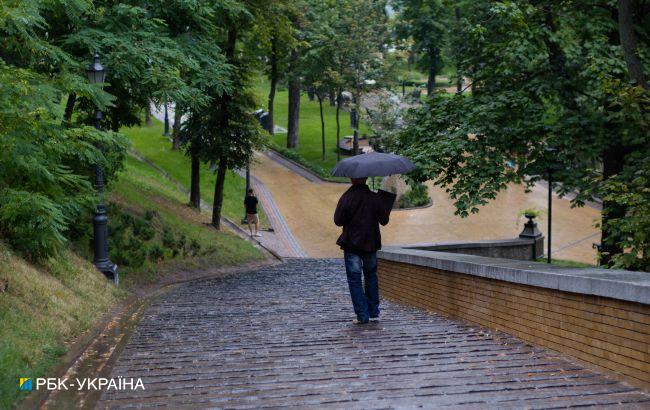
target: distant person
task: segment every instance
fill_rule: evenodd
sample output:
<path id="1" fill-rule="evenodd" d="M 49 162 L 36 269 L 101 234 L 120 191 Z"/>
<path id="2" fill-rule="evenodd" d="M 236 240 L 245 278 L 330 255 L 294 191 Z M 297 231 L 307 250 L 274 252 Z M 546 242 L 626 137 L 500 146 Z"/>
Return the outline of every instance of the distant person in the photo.
<path id="1" fill-rule="evenodd" d="M 389 215 L 396 195 L 383 191 L 376 193 L 372 192 L 366 184 L 367 178 L 351 178 L 352 185 L 341 197 L 337 205 L 333 220 L 337 226 L 343 227 L 343 231 L 336 243 L 343 249 L 348 283 L 353 306 L 357 318 L 354 322 L 358 324 L 365 324 L 371 319 L 378 319 L 380 313 L 379 306 L 380 302 L 377 273 L 377 264 L 376 251 L 381 248 L 381 240 L 379 224 L 386 225 L 389 221 Z M 362 273 L 365 281 L 365 291 L 362 285 Z"/>
<path id="2" fill-rule="evenodd" d="M 246 212 L 246 217 L 251 237 L 263 237 L 259 232 L 259 221 L 257 208 L 258 200 L 254 193 L 253 189 L 249 189 L 246 197 L 244 201 Z"/>

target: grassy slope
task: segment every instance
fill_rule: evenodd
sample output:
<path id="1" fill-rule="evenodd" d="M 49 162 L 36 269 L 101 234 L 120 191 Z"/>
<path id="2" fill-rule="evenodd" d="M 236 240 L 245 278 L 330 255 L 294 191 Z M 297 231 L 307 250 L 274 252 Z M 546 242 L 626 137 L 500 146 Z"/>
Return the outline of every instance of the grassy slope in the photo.
<path id="1" fill-rule="evenodd" d="M 147 159 L 163 169 L 186 188 L 190 188 L 190 159 L 181 152 L 172 150 L 171 144 L 167 138 L 162 136 L 163 129 L 161 122 L 154 119 L 154 125 L 150 127 L 140 127 L 124 128 L 120 131 L 128 136 L 132 142 L 135 149 Z M 222 211 L 223 215 L 234 221 L 239 221 L 244 215 L 243 202 L 245 187 L 245 179 L 228 170 L 224 191 L 224 201 Z M 216 174 L 210 170 L 208 165 L 203 165 L 201 169 L 200 181 L 201 189 L 201 196 L 208 204 L 212 204 L 214 196 L 214 189 Z M 263 226 L 268 226 L 266 217 L 262 210 L 261 215 L 261 222 Z M 184 202 L 188 201 L 186 196 Z"/>
<path id="2" fill-rule="evenodd" d="M 166 271 L 172 270 L 180 264 L 185 268 L 190 267 L 223 266 L 261 259 L 262 255 L 258 249 L 230 232 L 219 232 L 209 226 L 210 218 L 208 213 L 199 213 L 186 205 L 186 194 L 180 191 L 150 166 L 130 156 L 126 162 L 126 168 L 121 174 L 118 181 L 112 188 L 111 201 L 119 204 L 121 208 L 128 210 L 130 214 L 142 215 L 148 210 L 157 212 L 166 226 L 170 228 L 177 234 L 183 234 L 188 238 L 194 239 L 200 244 L 204 254 L 198 257 L 178 259 L 170 259 L 166 262 L 153 266 L 149 260 L 143 267 L 128 273 L 124 279 L 129 284 L 136 282 L 150 282 Z"/>
<path id="3" fill-rule="evenodd" d="M 18 378 L 23 377 L 41 377 L 52 376 L 48 372 L 60 356 L 66 353 L 66 344 L 93 326 L 101 315 L 110 309 L 127 292 L 116 288 L 104 279 L 89 261 L 91 256 L 81 257 L 70 250 L 42 266 L 33 265 L 13 253 L 0 241 L 0 280 L 8 280 L 8 292 L 0 294 L 0 409 L 9 408 L 21 394 L 18 389 Z M 200 214 L 186 206 L 186 195 L 174 187 L 151 167 L 133 158 L 128 158 L 118 181 L 112 184 L 111 202 L 133 215 L 141 215 L 147 210 L 155 210 L 165 226 L 198 242 L 204 251 L 200 256 L 180 257 L 157 263 L 149 261 L 139 269 L 120 268 L 121 288 L 152 282 L 181 265 L 183 269 L 221 266 L 262 259 L 263 255 L 249 243 L 230 233 L 217 231 L 205 225 L 210 219 L 206 213 Z"/>
<path id="4" fill-rule="evenodd" d="M 122 292 L 106 281 L 90 262 L 69 251 L 44 266 L 35 266 L 15 255 L 0 242 L 0 279 L 6 279 L 9 283 L 8 292 L 0 294 L 0 378 L 0 408 L 8 408 L 19 397 L 18 382 L 19 377 L 37 377 L 48 376 L 47 371 L 66 350 L 65 343 L 91 327 L 95 321 L 115 303 Z"/>

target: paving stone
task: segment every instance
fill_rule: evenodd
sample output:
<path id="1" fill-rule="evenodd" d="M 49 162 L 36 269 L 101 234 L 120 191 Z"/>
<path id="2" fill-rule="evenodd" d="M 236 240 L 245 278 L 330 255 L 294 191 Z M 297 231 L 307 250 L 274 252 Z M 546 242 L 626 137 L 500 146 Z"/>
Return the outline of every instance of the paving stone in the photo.
<path id="1" fill-rule="evenodd" d="M 237 276 L 197 281 L 179 285 L 153 302 L 113 368 L 112 377 L 142 377 L 145 391 L 105 391 L 99 404 L 99 408 L 276 408 L 280 407 L 377 409 L 384 408 L 549 408 L 575 406 L 650 408 L 650 395 L 572 362 L 568 357 L 524 343 L 505 334 L 455 321 L 422 310 L 383 301 L 380 322 L 355 326 L 342 260 L 297 259 Z"/>

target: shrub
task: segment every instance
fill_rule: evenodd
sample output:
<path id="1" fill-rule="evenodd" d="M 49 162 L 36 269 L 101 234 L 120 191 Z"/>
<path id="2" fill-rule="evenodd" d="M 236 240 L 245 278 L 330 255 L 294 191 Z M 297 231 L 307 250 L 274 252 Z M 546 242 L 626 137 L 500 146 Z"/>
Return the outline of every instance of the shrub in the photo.
<path id="1" fill-rule="evenodd" d="M 149 248 L 148 255 L 149 259 L 154 262 L 157 262 L 164 259 L 164 250 L 160 245 L 156 244 L 154 244 Z"/>
<path id="2" fill-rule="evenodd" d="M 430 198 L 428 194 L 428 189 L 426 185 L 419 183 L 411 187 L 400 199 L 398 203 L 398 208 L 408 208 L 428 205 L 430 202 Z"/>
<path id="3" fill-rule="evenodd" d="M 2 235 L 12 246 L 24 256 L 31 259 L 40 259 L 54 255 L 66 244 L 66 239 L 63 234 L 66 228 L 68 221 L 61 206 L 55 203 L 46 196 L 25 191 L 18 191 L 9 189 L 0 192 L 0 231 Z"/>

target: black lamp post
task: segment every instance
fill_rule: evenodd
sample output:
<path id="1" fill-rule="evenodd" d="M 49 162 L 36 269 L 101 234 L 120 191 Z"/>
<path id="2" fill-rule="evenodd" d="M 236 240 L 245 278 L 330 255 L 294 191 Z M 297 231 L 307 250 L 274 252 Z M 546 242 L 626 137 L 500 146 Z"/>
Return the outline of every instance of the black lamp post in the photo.
<path id="1" fill-rule="evenodd" d="M 99 198 L 93 219 L 94 239 L 93 237 L 94 257 L 93 263 L 108 279 L 113 281 L 118 285 L 119 279 L 117 266 L 110 261 L 108 250 L 108 236 L 107 227 L 108 219 L 106 209 L 104 202 L 104 173 L 101 164 L 97 163 L 95 167 L 95 183 Z M 106 74 L 106 70 L 101 64 L 99 60 L 99 56 L 96 52 L 93 57 L 93 62 L 87 67 L 86 72 L 90 83 L 103 86 Z M 100 130 L 100 123 L 103 116 L 101 110 L 97 107 L 94 118 L 96 129 Z"/>
<path id="2" fill-rule="evenodd" d="M 554 159 L 557 151 L 554 147 L 547 147 L 545 150 L 550 160 L 547 164 L 548 190 L 548 210 L 547 233 L 547 263 L 550 264 L 552 263 L 551 254 L 552 232 L 552 205 L 553 183 L 553 175 L 555 171 L 559 169 L 559 168 Z"/>
<path id="3" fill-rule="evenodd" d="M 168 106 L 167 102 L 165 102 L 164 107 L 164 131 L 163 136 L 168 137 L 170 136 L 169 115 L 168 114 Z"/>

